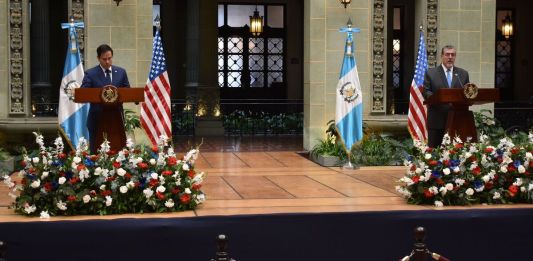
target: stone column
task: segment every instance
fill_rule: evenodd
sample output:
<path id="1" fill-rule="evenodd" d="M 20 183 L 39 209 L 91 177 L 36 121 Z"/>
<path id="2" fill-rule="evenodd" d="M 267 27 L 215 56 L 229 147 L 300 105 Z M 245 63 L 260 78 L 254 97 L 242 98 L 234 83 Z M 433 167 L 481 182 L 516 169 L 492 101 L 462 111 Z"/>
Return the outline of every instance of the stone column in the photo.
<path id="1" fill-rule="evenodd" d="M 33 0 L 31 4 L 31 22 L 30 26 L 31 34 L 30 42 L 31 46 L 31 82 L 32 102 L 50 102 L 50 91 L 51 86 L 50 79 L 50 45 L 49 22 L 49 0 Z"/>

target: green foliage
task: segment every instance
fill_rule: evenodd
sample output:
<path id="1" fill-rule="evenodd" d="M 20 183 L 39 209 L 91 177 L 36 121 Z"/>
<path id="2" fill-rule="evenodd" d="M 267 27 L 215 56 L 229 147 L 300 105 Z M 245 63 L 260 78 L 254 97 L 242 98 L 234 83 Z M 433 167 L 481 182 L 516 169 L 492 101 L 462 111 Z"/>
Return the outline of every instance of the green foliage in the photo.
<path id="1" fill-rule="evenodd" d="M 362 165 L 369 166 L 398 165 L 407 154 L 408 146 L 390 137 L 383 137 L 375 133 L 372 133 L 365 136 L 362 141 L 354 146 L 351 154 L 352 162 Z"/>
<path id="2" fill-rule="evenodd" d="M 124 112 L 124 121 L 125 129 L 127 132 L 132 131 L 137 128 L 141 128 L 141 124 L 140 119 L 136 112 L 133 112 L 135 111 L 129 109 L 125 109 Z"/>
<path id="3" fill-rule="evenodd" d="M 303 128 L 303 113 L 281 113 L 275 114 L 273 113 L 245 111 L 241 110 L 236 110 L 231 113 L 223 116 L 222 115 L 223 125 L 226 131 L 230 133 L 251 134 L 263 133 L 278 134 L 299 133 Z"/>
<path id="4" fill-rule="evenodd" d="M 479 136 L 483 134 L 488 136 L 491 141 L 495 141 L 500 139 L 505 136 L 505 130 L 501 126 L 500 122 L 492 116 L 492 111 L 488 110 L 482 110 L 479 112 L 474 112 L 474 117 L 475 123 Z"/>
<path id="5" fill-rule="evenodd" d="M 10 154 L 1 147 L 0 148 L 0 161 L 7 160 L 5 159 L 9 158 Z"/>
<path id="6" fill-rule="evenodd" d="M 343 147 L 338 143 L 336 138 L 335 137 L 328 134 L 327 138 L 323 140 L 319 140 L 319 143 L 314 146 L 310 153 L 312 157 L 316 158 L 320 155 L 327 156 L 336 156 L 340 158 L 342 160 L 346 159 L 347 156 L 345 151 Z"/>

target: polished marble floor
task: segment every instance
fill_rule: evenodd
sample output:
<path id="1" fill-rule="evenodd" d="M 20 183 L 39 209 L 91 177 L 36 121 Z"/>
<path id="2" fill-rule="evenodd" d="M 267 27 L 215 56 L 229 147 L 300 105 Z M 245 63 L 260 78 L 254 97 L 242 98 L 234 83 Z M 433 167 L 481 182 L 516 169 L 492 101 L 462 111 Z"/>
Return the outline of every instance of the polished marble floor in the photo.
<path id="1" fill-rule="evenodd" d="M 63 217 L 52 217 L 51 220 L 114 219 L 123 218 L 170 217 L 186 217 L 224 215 L 284 213 L 309 213 L 332 212 L 376 211 L 436 209 L 431 206 L 408 205 L 394 190 L 397 181 L 405 171 L 404 167 L 363 167 L 357 170 L 346 170 L 322 167 L 295 152 L 301 149 L 296 141 L 285 140 L 285 144 L 282 139 L 277 143 L 267 144 L 261 142 L 241 146 L 233 145 L 219 141 L 205 141 L 201 148 L 201 153 L 196 165 L 196 170 L 207 172 L 207 177 L 202 188 L 207 196 L 207 201 L 195 210 L 178 213 L 130 215 L 117 215 L 101 217 L 89 216 Z M 0 184 L 0 222 L 19 221 L 39 221 L 39 218 L 28 218 L 15 214 L 7 207 L 11 201 L 7 194 L 7 188 Z M 478 205 L 473 207 L 453 207 L 457 209 L 482 208 L 502 208 L 531 207 L 531 205 L 489 206 Z M 283 152 L 284 146 L 291 148 Z"/>

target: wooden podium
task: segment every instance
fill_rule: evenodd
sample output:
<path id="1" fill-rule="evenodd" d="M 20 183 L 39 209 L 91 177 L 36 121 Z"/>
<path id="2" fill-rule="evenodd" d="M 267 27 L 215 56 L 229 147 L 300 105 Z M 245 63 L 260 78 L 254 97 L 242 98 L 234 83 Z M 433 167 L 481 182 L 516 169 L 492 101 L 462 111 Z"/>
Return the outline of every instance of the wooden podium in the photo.
<path id="1" fill-rule="evenodd" d="M 465 142 L 467 137 L 472 137 L 472 141 L 477 141 L 477 133 L 473 113 L 469 110 L 469 106 L 476 104 L 481 104 L 494 102 L 499 100 L 499 89 L 477 89 L 477 96 L 468 98 L 466 96 L 464 88 L 441 88 L 423 103 L 430 105 L 445 104 L 450 104 L 451 108 L 448 114 L 446 126 L 446 130 L 452 138 L 458 135 Z"/>
<path id="2" fill-rule="evenodd" d="M 100 104 L 102 107 L 100 118 L 97 123 L 95 137 L 96 144 L 91 145 L 92 148 L 98 148 L 103 141 L 105 136 L 110 143 L 111 150 L 118 151 L 125 147 L 126 141 L 126 137 L 123 118 L 122 103 L 127 102 L 144 102 L 144 88 L 117 88 L 108 84 L 107 86 L 100 88 L 76 88 L 74 94 L 74 101 L 78 103 L 85 103 Z M 92 151 L 92 153 L 96 153 L 96 151 Z"/>

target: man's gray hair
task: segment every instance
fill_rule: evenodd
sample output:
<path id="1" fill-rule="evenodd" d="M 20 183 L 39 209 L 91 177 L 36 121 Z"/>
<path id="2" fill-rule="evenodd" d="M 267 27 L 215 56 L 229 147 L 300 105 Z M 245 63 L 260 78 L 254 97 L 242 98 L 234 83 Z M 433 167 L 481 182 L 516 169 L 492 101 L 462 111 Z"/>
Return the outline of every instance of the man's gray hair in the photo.
<path id="1" fill-rule="evenodd" d="M 456 50 L 456 48 L 452 45 L 444 45 L 446 46 L 442 47 L 441 51 L 441 55 L 444 55 L 444 51 L 447 50 L 452 49 Z"/>

